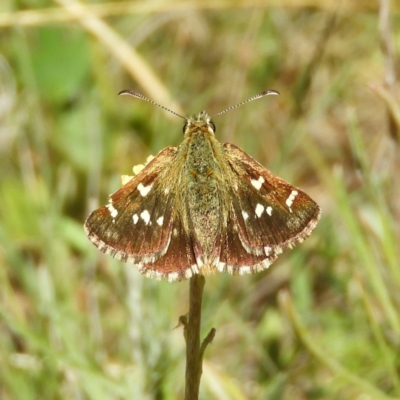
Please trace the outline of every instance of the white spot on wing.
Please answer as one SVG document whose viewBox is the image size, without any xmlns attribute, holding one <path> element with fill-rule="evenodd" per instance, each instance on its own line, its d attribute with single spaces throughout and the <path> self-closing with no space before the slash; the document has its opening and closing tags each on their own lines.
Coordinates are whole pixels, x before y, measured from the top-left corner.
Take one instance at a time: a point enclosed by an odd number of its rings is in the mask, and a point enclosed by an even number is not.
<svg viewBox="0 0 400 400">
<path fill-rule="evenodd" d="M 115 208 L 112 203 L 112 202 L 111 198 L 109 204 L 106 205 L 106 207 L 109 211 L 112 218 L 115 219 L 118 214 L 118 212 Z"/>
<path fill-rule="evenodd" d="M 133 223 L 136 225 L 139 219 L 139 216 L 136 214 L 134 214 L 132 218 L 133 219 Z"/>
<path fill-rule="evenodd" d="M 152 187 L 152 184 L 145 186 L 141 183 L 138 184 L 137 188 L 142 196 L 145 197 L 150 191 Z"/>
<path fill-rule="evenodd" d="M 270 217 L 272 214 L 272 210 L 273 210 L 271 206 L 268 206 L 266 210 L 267 213 Z"/>
<path fill-rule="evenodd" d="M 294 201 L 294 200 L 298 194 L 298 191 L 293 189 L 286 201 L 286 205 L 287 205 L 290 211 L 291 212 L 292 212 L 291 207 Z"/>
<path fill-rule="evenodd" d="M 146 225 L 148 225 L 150 221 L 150 215 L 148 211 L 146 210 L 144 210 L 140 215 L 141 219 L 142 218 Z"/>
<path fill-rule="evenodd" d="M 169 188 L 165 188 L 164 193 L 167 194 L 169 193 Z"/>
<path fill-rule="evenodd" d="M 258 218 L 260 218 L 265 208 L 261 204 L 257 204 L 255 211 L 256 214 Z"/>
<path fill-rule="evenodd" d="M 251 184 L 258 190 L 260 190 L 262 186 L 262 185 L 265 181 L 265 180 L 261 175 L 258 180 L 254 180 L 254 179 L 251 180 Z"/>
<path fill-rule="evenodd" d="M 242 215 L 245 221 L 246 220 L 249 218 L 249 214 L 245 211 L 242 211 Z"/>
<path fill-rule="evenodd" d="M 164 217 L 162 216 L 158 218 L 157 221 L 156 221 L 159 226 L 162 226 L 163 225 Z"/>
</svg>

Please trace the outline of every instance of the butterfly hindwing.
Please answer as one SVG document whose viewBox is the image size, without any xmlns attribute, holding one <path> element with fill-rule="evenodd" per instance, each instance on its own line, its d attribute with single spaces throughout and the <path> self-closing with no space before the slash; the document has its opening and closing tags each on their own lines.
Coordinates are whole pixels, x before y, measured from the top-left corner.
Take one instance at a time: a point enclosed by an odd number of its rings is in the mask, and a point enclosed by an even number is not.
<svg viewBox="0 0 400 400">
<path fill-rule="evenodd" d="M 139 266 L 139 270 L 148 277 L 159 279 L 165 279 L 169 281 L 181 280 L 190 278 L 194 274 L 200 273 L 199 272 L 194 251 L 194 247 L 192 239 L 189 234 L 185 231 L 180 218 L 174 218 L 172 230 L 166 253 L 154 261 L 145 262 Z"/>
<path fill-rule="evenodd" d="M 254 273 L 263 269 L 267 268 L 276 257 L 272 254 L 267 258 L 262 250 L 256 252 L 254 248 L 250 250 L 250 249 L 243 241 L 240 233 L 238 229 L 240 222 L 236 220 L 237 215 L 232 208 L 227 221 L 227 227 L 224 235 L 221 239 L 220 246 L 221 251 L 217 266 L 217 269 L 221 272 L 226 271 L 233 275 L 248 273 Z"/>
</svg>

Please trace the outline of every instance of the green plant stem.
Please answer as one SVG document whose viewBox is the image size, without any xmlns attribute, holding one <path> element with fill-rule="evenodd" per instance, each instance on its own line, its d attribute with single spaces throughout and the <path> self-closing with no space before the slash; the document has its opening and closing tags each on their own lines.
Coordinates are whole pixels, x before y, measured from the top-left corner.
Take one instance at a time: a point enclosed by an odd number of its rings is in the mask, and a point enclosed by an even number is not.
<svg viewBox="0 0 400 400">
<path fill-rule="evenodd" d="M 185 396 L 185 400 L 198 400 L 199 394 L 200 381 L 202 373 L 202 362 L 204 352 L 208 344 L 212 342 L 216 332 L 213 327 L 200 345 L 201 314 L 202 296 L 205 283 L 205 279 L 203 275 L 195 275 L 190 279 L 189 308 L 189 312 L 187 317 L 180 317 L 184 327 L 184 334 L 186 342 L 186 373 Z"/>
</svg>

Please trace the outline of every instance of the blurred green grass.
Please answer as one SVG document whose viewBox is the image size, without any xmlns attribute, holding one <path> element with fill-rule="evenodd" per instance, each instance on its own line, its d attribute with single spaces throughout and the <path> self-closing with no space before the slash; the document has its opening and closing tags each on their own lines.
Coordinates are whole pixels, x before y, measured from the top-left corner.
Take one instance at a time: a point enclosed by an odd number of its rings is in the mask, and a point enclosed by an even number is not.
<svg viewBox="0 0 400 400">
<path fill-rule="evenodd" d="M 324 2 L 301 3 L 282 2 L 279 7 L 260 2 L 261 8 L 239 7 L 232 1 L 220 9 L 206 9 L 200 1 L 178 11 L 172 3 L 146 3 L 163 12 L 122 13 L 106 19 L 97 31 L 75 19 L 58 24 L 44 11 L 47 1 L 2 4 L 2 11 L 33 10 L 44 18 L 37 24 L 16 24 L 22 14 L 0 14 L 0 173 L 0 399 L 178 399 L 183 397 L 184 343 L 181 328 L 174 329 L 179 316 L 187 312 L 187 283 L 155 282 L 142 277 L 132 266 L 122 264 L 98 252 L 87 239 L 81 226 L 90 210 L 107 201 L 107 195 L 118 188 L 120 176 L 166 146 L 181 142 L 181 121 L 141 101 L 116 96 L 121 89 L 137 89 L 165 105 L 189 115 L 205 108 L 212 114 L 268 88 L 278 90 L 282 96 L 263 99 L 216 118 L 218 139 L 234 142 L 282 178 L 306 190 L 323 208 L 322 221 L 304 245 L 282 256 L 269 271 L 252 276 L 234 277 L 218 274 L 207 279 L 203 311 L 204 333 L 214 326 L 218 334 L 206 354 L 201 393 L 203 399 L 400 399 L 399 357 L 400 343 L 399 183 L 398 126 L 388 123 L 388 108 L 399 111 L 399 96 L 382 96 L 386 64 L 379 44 L 378 9 L 365 4 L 347 2 L 329 9 Z M 395 49 L 399 52 L 400 42 L 398 5 L 391 14 Z M 122 60 L 123 43 L 136 50 Z M 134 55 L 143 56 L 144 67 Z M 60 8 L 63 19 L 70 14 Z"/>
</svg>

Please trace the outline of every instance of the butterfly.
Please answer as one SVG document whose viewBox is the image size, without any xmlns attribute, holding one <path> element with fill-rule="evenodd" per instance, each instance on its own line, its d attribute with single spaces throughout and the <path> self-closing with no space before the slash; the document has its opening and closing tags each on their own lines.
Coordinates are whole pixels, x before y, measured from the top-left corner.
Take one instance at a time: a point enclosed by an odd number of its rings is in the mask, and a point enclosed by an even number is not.
<svg viewBox="0 0 400 400">
<path fill-rule="evenodd" d="M 204 111 L 193 117 L 185 118 L 168 109 L 186 121 L 183 128 L 184 138 L 179 147 L 168 147 L 162 150 L 135 176 L 121 188 L 109 197 L 108 204 L 92 212 L 86 221 L 84 227 L 88 237 L 101 251 L 125 262 L 133 263 L 146 277 L 171 281 L 179 281 L 191 278 L 195 274 L 209 275 L 218 271 L 238 275 L 255 273 L 267 269 L 283 251 L 292 248 L 306 239 L 318 223 L 321 213 L 319 206 L 304 192 L 274 175 L 237 146 L 229 143 L 221 143 L 215 138 L 216 127 L 210 116 Z M 216 115 L 221 114 L 246 102 L 278 92 L 267 90 Z M 137 93 L 127 90 L 121 92 L 159 105 Z"/>
</svg>

